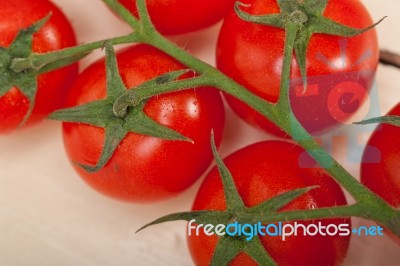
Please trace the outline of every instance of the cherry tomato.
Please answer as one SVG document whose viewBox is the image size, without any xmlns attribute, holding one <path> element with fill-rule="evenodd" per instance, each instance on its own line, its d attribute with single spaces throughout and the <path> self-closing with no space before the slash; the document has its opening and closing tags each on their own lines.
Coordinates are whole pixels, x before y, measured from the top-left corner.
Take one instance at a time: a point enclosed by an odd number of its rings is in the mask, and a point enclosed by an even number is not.
<svg viewBox="0 0 400 266">
<path fill-rule="evenodd" d="M 233 9 L 234 0 L 220 0 L 216 1 L 212 0 L 194 0 L 190 1 L 184 0 L 150 0 L 146 1 L 150 16 L 156 28 L 161 32 L 167 34 L 176 34 L 185 33 L 201 29 L 205 27 L 210 26 L 223 18 L 227 11 Z M 136 0 L 120 0 L 118 1 L 134 14 L 137 15 Z"/>
<path fill-rule="evenodd" d="M 311 132 L 321 132 L 335 125 L 342 124 L 355 112 L 366 98 L 372 83 L 376 69 L 379 55 L 377 39 L 375 29 L 351 38 L 344 38 L 321 34 L 314 34 L 310 41 L 307 52 L 307 64 L 308 86 L 304 94 L 301 80 L 301 76 L 295 59 L 292 64 L 292 84 L 290 92 L 291 105 L 295 115 L 304 127 Z M 240 19 L 233 11 L 225 19 L 219 37 L 217 52 L 217 65 L 219 69 L 254 93 L 268 101 L 274 103 L 278 101 L 285 34 L 283 29 L 251 23 Z M 324 16 L 332 20 L 353 28 L 365 28 L 373 23 L 367 11 L 360 1 L 330 0 L 327 5 Z M 282 136 L 283 132 L 248 106 L 233 97 L 226 95 L 227 102 L 239 116 L 249 123 L 268 132 Z M 262 15 L 280 13 L 279 7 L 276 0 L 247 0 L 242 2 L 252 5 L 248 7 L 240 7 L 243 11 L 255 15 Z"/>
<path fill-rule="evenodd" d="M 399 152 L 400 142 L 399 136 L 400 132 L 400 128 L 393 125 L 385 124 L 380 124 L 371 136 L 368 142 L 363 155 L 361 167 L 361 182 L 376 193 L 390 204 L 398 208 L 400 207 L 400 170 L 399 166 L 400 158 L 400 150 Z M 389 115 L 400 116 L 400 103 L 387 114 Z M 400 237 L 394 237 L 397 241 L 400 245 Z"/>
<path fill-rule="evenodd" d="M 69 22 L 59 8 L 47 0 L 0 0 L 0 46 L 4 47 L 8 47 L 17 35 L 18 31 L 29 26 L 48 15 L 51 11 L 52 15 L 50 19 L 34 36 L 32 48 L 34 52 L 43 53 L 61 49 L 67 47 L 76 45 L 75 35 Z M 38 77 L 38 90 L 36 98 L 36 103 L 31 116 L 25 125 L 32 125 L 39 122 L 51 112 L 61 107 L 65 98 L 66 90 L 78 74 L 78 64 L 73 65 L 43 74 Z M 23 120 L 29 108 L 29 99 L 24 95 L 15 86 L 4 95 L 0 97 L 0 133 L 8 133 L 16 129 Z"/>
<path fill-rule="evenodd" d="M 310 157 L 300 147 L 290 143 L 279 141 L 265 141 L 248 146 L 228 156 L 224 161 L 231 173 L 238 191 L 247 207 L 253 207 L 273 197 L 291 190 L 317 185 L 319 187 L 306 193 L 282 209 L 286 211 L 291 210 L 309 209 L 347 204 L 346 199 L 341 189 L 322 168 L 306 168 L 301 166 L 316 166 Z M 280 265 L 335 265 L 343 261 L 349 245 L 350 236 L 323 236 L 318 234 L 314 236 L 304 236 L 301 232 L 298 236 L 291 235 L 283 242 L 279 236 L 261 236 L 260 238 L 264 247 L 276 262 Z M 215 167 L 206 177 L 197 194 L 192 209 L 197 210 L 226 210 L 226 203 L 220 178 L 218 171 Z M 209 265 L 216 245 L 217 236 L 206 236 L 201 230 L 199 236 L 192 235 L 188 237 L 188 244 L 193 259 L 196 265 Z M 229 265 L 256 265 L 256 263 L 247 255 L 241 252 Z M 315 220 L 311 222 L 301 222 L 306 225 L 312 223 L 333 224 L 337 225 L 343 223 L 350 224 L 350 219 L 328 219 L 326 220 Z"/>
<path fill-rule="evenodd" d="M 392 205 L 396 207 L 400 207 L 400 170 L 397 163 L 400 161 L 400 153 L 398 147 L 400 147 L 400 142 L 398 135 L 400 132 L 400 128 L 392 125 L 384 124 L 380 124 L 370 138 L 363 155 L 361 171 L 362 182 L 368 187 L 375 192 Z M 399 104 L 391 110 L 388 115 L 400 116 L 400 104 Z"/>
<path fill-rule="evenodd" d="M 164 140 L 135 133 L 128 133 L 106 165 L 99 172 L 89 173 L 74 164 L 75 169 L 84 180 L 92 187 L 104 194 L 120 200 L 142 202 L 159 200 L 171 197 L 187 188 L 200 177 L 213 158 L 209 142 L 211 132 L 213 128 L 219 144 L 224 126 L 224 109 L 219 92 L 214 88 L 199 88 L 186 90 L 157 96 L 150 99 L 145 106 L 144 113 L 157 122 L 172 129 L 193 140 L 194 144 L 189 142 Z M 127 87 L 131 88 L 167 72 L 182 69 L 182 65 L 167 55 L 156 49 L 146 45 L 137 45 L 118 53 L 117 58 L 120 73 Z M 85 124 L 73 123 L 63 123 L 63 133 L 65 146 L 69 159 L 73 162 L 90 165 L 95 165 L 100 157 L 104 143 L 104 129 Z M 105 97 L 106 87 L 105 65 L 104 60 L 100 60 L 89 67 L 79 76 L 68 98 L 68 105 L 72 106 L 85 104 Z"/>
</svg>

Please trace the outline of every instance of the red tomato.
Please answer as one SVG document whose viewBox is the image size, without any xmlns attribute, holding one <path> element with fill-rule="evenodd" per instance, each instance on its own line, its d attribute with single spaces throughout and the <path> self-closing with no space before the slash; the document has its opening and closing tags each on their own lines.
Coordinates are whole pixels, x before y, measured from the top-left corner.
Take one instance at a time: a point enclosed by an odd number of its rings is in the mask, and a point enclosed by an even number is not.
<svg viewBox="0 0 400 266">
<path fill-rule="evenodd" d="M 390 204 L 398 208 L 400 207 L 400 170 L 399 166 L 400 158 L 400 141 L 399 137 L 400 132 L 400 128 L 392 125 L 384 124 L 378 125 L 378 127 L 370 137 L 363 155 L 361 167 L 361 182 L 376 193 Z M 400 116 L 400 103 L 387 114 L 389 115 Z M 400 245 L 400 237 L 395 237 L 395 238 Z"/>
<path fill-rule="evenodd" d="M 218 144 L 221 140 L 224 123 L 224 111 L 221 96 L 215 88 L 201 88 L 196 90 L 190 89 L 184 91 L 161 95 L 150 99 L 145 106 L 144 112 L 150 117 L 161 124 L 173 129 L 194 141 L 194 144 L 188 142 L 164 140 L 157 138 L 133 133 L 129 133 L 121 143 L 107 164 L 98 172 L 91 174 L 74 165 L 77 172 L 91 186 L 104 194 L 121 200 L 142 202 L 158 200 L 168 198 L 184 190 L 200 177 L 213 158 L 209 142 L 211 130 L 214 129 Z M 146 45 L 137 45 L 118 53 L 117 57 L 120 73 L 127 87 L 131 88 L 167 72 L 184 68 L 179 63 L 167 55 L 156 49 Z M 68 156 L 71 161 L 91 165 L 95 165 L 99 158 L 104 144 L 104 129 L 85 124 L 73 123 L 63 123 L 63 132 L 65 145 Z M 106 80 L 104 59 L 93 64 L 80 75 L 72 89 L 68 102 L 69 106 L 80 105 L 105 97 Z"/>
<path fill-rule="evenodd" d="M 43 53 L 61 49 L 67 47 L 76 45 L 75 35 L 69 22 L 62 12 L 53 4 L 46 0 L 0 0 L 0 46 L 5 47 L 9 46 L 15 38 L 18 31 L 31 25 L 52 12 L 50 20 L 34 35 L 33 46 L 33 51 L 39 53 Z M 35 107 L 31 116 L 26 125 L 32 125 L 40 121 L 50 113 L 62 106 L 65 92 L 68 87 L 78 74 L 78 65 L 76 64 L 38 76 L 38 89 Z M 15 130 L 22 121 L 26 114 L 29 108 L 29 99 L 19 91 L 15 86 L 7 93 L 0 97 L 0 133 L 7 133 Z"/>
<path fill-rule="evenodd" d="M 234 0 L 194 0 L 190 1 L 184 0 L 148 0 L 146 2 L 152 21 L 157 29 L 161 32 L 167 34 L 176 34 L 185 33 L 201 29 L 211 25 L 222 19 L 228 10 L 233 10 L 233 6 Z M 137 16 L 136 0 L 120 0 L 118 1 Z"/>
<path fill-rule="evenodd" d="M 355 112 L 368 95 L 377 65 L 379 52 L 375 30 L 371 30 L 363 34 L 352 38 L 344 38 L 319 34 L 313 34 L 307 52 L 307 64 L 308 88 L 304 95 L 301 81 L 301 76 L 295 59 L 292 64 L 292 85 L 290 93 L 291 104 L 295 115 L 306 129 L 312 132 L 318 132 L 344 122 Z M 285 34 L 283 29 L 242 21 L 236 14 L 232 13 L 225 18 L 219 38 L 217 52 L 217 64 L 219 69 L 254 93 L 268 101 L 274 103 L 278 101 Z M 369 14 L 360 1 L 330 0 L 323 16 L 350 27 L 363 28 L 373 24 Z M 238 115 L 249 123 L 266 131 L 282 136 L 283 132 L 248 106 L 227 94 L 226 98 L 229 104 Z M 241 7 L 244 12 L 257 15 L 280 13 L 276 0 L 247 0 L 242 2 L 252 5 L 248 7 Z"/>
<path fill-rule="evenodd" d="M 341 189 L 322 168 L 305 168 L 298 165 L 311 165 L 312 161 L 300 147 L 290 143 L 278 141 L 268 141 L 254 144 L 237 151 L 223 161 L 231 172 L 238 191 L 247 207 L 252 207 L 282 193 L 295 189 L 318 185 L 319 187 L 307 193 L 286 206 L 281 210 L 293 210 L 326 207 L 346 204 L 346 199 Z M 335 265 L 343 261 L 349 245 L 350 236 L 305 236 L 301 233 L 297 236 L 290 236 L 283 242 L 280 237 L 264 236 L 260 237 L 265 248 L 279 265 Z M 215 167 L 207 176 L 200 188 L 193 205 L 193 210 L 226 210 L 226 204 L 219 173 Z M 206 236 L 203 231 L 199 236 L 188 236 L 189 249 L 196 265 L 209 265 L 216 245 L 217 236 Z M 256 265 L 256 263 L 247 255 L 241 252 L 229 265 Z M 320 221 L 325 225 L 333 223 L 337 225 L 343 223 L 350 224 L 350 219 L 329 219 L 325 220 L 314 220 L 316 224 Z M 302 222 L 306 225 L 312 222 Z"/>
<path fill-rule="evenodd" d="M 363 155 L 361 173 L 362 182 L 368 187 L 375 192 L 392 205 L 396 207 L 400 207 L 400 169 L 398 165 L 400 161 L 400 153 L 399 149 L 400 145 L 400 140 L 398 137 L 400 132 L 400 128 L 392 125 L 384 124 L 380 124 L 370 138 Z M 388 115 L 400 116 L 400 104 L 399 104 L 391 110 Z"/>
</svg>

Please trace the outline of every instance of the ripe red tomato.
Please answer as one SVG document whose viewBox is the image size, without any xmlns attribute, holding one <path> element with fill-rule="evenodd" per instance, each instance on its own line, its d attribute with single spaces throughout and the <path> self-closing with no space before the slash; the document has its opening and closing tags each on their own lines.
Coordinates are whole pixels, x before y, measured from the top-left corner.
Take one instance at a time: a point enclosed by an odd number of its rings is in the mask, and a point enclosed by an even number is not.
<svg viewBox="0 0 400 266">
<path fill-rule="evenodd" d="M 400 207 L 400 170 L 399 166 L 400 158 L 400 153 L 399 149 L 400 145 L 400 141 L 399 137 L 400 132 L 400 128 L 392 125 L 384 124 L 378 125 L 378 127 L 370 137 L 363 155 L 361 169 L 361 182 L 380 196 L 390 204 L 398 208 Z M 400 116 L 400 103 L 387 114 L 389 115 Z"/>
<path fill-rule="evenodd" d="M 346 204 L 346 199 L 341 189 L 322 168 L 305 168 L 298 166 L 303 164 L 311 166 L 312 161 L 300 147 L 290 143 L 278 141 L 268 141 L 254 144 L 244 148 L 227 157 L 224 161 L 227 167 L 231 172 L 238 191 L 247 207 L 252 207 L 282 193 L 295 189 L 316 185 L 320 187 L 308 192 L 285 207 L 281 210 L 294 210 L 326 207 Z M 280 265 L 336 265 L 344 260 L 349 244 L 350 236 L 305 236 L 301 233 L 297 236 L 290 236 L 283 242 L 280 237 L 264 236 L 260 237 L 264 247 L 276 262 Z M 219 174 L 215 167 L 206 177 L 198 192 L 193 205 L 193 210 L 226 210 L 226 203 Z M 196 265 L 209 265 L 216 245 L 217 236 L 207 236 L 200 230 L 200 236 L 188 235 L 188 244 L 193 259 Z M 229 265 L 253 265 L 257 264 L 247 255 L 241 252 Z M 332 223 L 337 225 L 343 223 L 350 224 L 350 219 L 329 219 L 325 220 L 313 220 L 314 223 L 322 222 L 325 226 Z M 312 222 L 304 222 L 305 226 Z"/>
<path fill-rule="evenodd" d="M 234 0 L 220 0 L 216 1 L 212 0 L 194 0 L 190 1 L 184 0 L 147 0 L 146 2 L 152 21 L 157 29 L 161 32 L 167 34 L 176 34 L 185 33 L 201 29 L 205 27 L 210 26 L 220 20 L 226 14 L 228 10 L 233 9 Z M 134 14 L 137 15 L 136 0 L 118 0 L 122 4 Z"/>
<path fill-rule="evenodd" d="M 74 164 L 75 169 L 86 182 L 101 193 L 122 200 L 139 202 L 160 200 L 173 196 L 187 188 L 202 174 L 213 158 L 209 142 L 211 130 L 215 132 L 217 143 L 221 141 L 224 123 L 224 109 L 219 92 L 213 88 L 201 88 L 160 95 L 152 98 L 147 102 L 144 111 L 148 116 L 163 125 L 173 129 L 194 141 L 194 144 L 188 142 L 163 140 L 158 138 L 133 133 L 129 133 L 121 143 L 107 164 L 99 172 L 89 173 Z M 182 69 L 182 65 L 167 55 L 156 49 L 146 45 L 137 45 L 118 53 L 117 57 L 120 74 L 127 87 L 131 88 L 167 72 Z M 104 129 L 85 124 L 73 123 L 63 123 L 63 132 L 65 147 L 70 161 L 90 165 L 95 165 L 100 157 L 104 142 Z M 100 60 L 89 67 L 79 76 L 68 98 L 68 106 L 81 105 L 105 97 L 106 87 L 105 67 L 104 60 Z"/>
<path fill-rule="evenodd" d="M 295 59 L 292 64 L 292 86 L 290 92 L 291 105 L 295 115 L 306 129 L 312 132 L 318 132 L 346 121 L 358 108 L 368 95 L 374 76 L 378 61 L 378 44 L 375 30 L 371 30 L 363 34 L 352 38 L 344 38 L 319 34 L 313 34 L 307 52 L 307 62 L 308 88 L 304 95 L 299 70 Z M 285 34 L 283 29 L 247 22 L 240 19 L 235 13 L 231 12 L 225 19 L 219 37 L 217 52 L 217 65 L 219 69 L 254 93 L 268 101 L 274 103 L 278 101 Z M 327 5 L 324 16 L 332 20 L 351 27 L 360 28 L 365 28 L 373 23 L 367 11 L 360 1 L 330 0 Z M 226 95 L 227 102 L 239 116 L 249 123 L 266 131 L 282 136 L 283 132 L 266 119 L 249 107 L 233 97 Z M 248 7 L 240 7 L 243 11 L 255 15 L 279 13 L 280 11 L 276 0 L 247 0 L 242 2 L 252 5 Z"/>
<path fill-rule="evenodd" d="M 8 47 L 17 35 L 18 31 L 31 25 L 52 12 L 50 20 L 34 35 L 33 44 L 33 52 L 42 53 L 61 49 L 67 47 L 76 45 L 75 35 L 71 26 L 67 19 L 57 6 L 46 0 L 0 0 L 0 46 L 4 47 Z M 65 92 L 68 87 L 78 74 L 78 64 L 73 65 L 38 76 L 38 89 L 35 107 L 31 116 L 25 125 L 32 125 L 40 121 L 50 113 L 62 106 Z M 19 91 L 15 86 L 7 93 L 0 97 L 0 133 L 8 133 L 16 129 L 23 120 L 29 108 L 29 99 Z"/>
</svg>

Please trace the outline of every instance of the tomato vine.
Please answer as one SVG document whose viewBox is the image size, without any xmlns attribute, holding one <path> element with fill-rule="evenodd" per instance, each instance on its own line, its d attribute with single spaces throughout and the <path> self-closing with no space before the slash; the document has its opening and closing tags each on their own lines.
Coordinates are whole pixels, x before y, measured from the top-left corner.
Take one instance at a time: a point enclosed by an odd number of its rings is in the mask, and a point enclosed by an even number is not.
<svg viewBox="0 0 400 266">
<path fill-rule="evenodd" d="M 353 216 L 372 220 L 384 226 L 396 235 L 400 237 L 400 211 L 389 204 L 363 185 L 354 177 L 324 149 L 320 146 L 298 121 L 291 110 L 288 93 L 290 82 L 291 65 L 294 50 L 299 57 L 299 65 L 303 67 L 302 75 L 305 81 L 305 52 L 307 48 L 307 41 L 314 32 L 345 36 L 349 37 L 363 32 L 371 28 L 359 30 L 346 27 L 323 20 L 316 20 L 312 28 L 305 28 L 303 24 L 307 19 L 307 15 L 298 8 L 301 1 L 319 9 L 312 12 L 321 13 L 327 2 L 323 0 L 287 1 L 282 11 L 281 18 L 273 17 L 252 17 L 240 10 L 241 3 L 236 3 L 236 13 L 244 19 L 259 23 L 281 27 L 286 30 L 284 57 L 279 101 L 275 105 L 266 101 L 250 92 L 212 66 L 191 55 L 156 31 L 151 21 L 146 8 L 145 0 L 137 0 L 137 6 L 139 18 L 135 17 L 116 0 L 102 0 L 110 8 L 132 27 L 133 32 L 128 35 L 95 42 L 54 52 L 41 54 L 32 53 L 26 58 L 14 58 L 9 68 L 18 73 L 25 70 L 41 68 L 59 61 L 63 61 L 67 58 L 74 58 L 78 59 L 83 55 L 104 46 L 105 41 L 110 45 L 125 43 L 144 43 L 159 49 L 177 60 L 200 75 L 196 77 L 180 80 L 171 79 L 159 86 L 148 86 L 138 90 L 121 91 L 119 95 L 113 99 L 113 108 L 115 116 L 125 116 L 128 107 L 137 106 L 145 102 L 149 97 L 190 87 L 209 86 L 215 87 L 241 100 L 274 123 L 289 135 L 315 159 L 357 202 L 353 205 L 306 210 L 278 212 L 276 208 L 257 219 L 267 222 L 306 220 L 321 218 L 348 217 Z M 152 223 L 181 219 L 186 220 L 190 216 L 168 216 Z M 298 36 L 299 30 L 307 33 L 306 38 L 299 41 Z M 291 200 L 301 195 L 305 191 L 294 191 Z M 228 191 L 226 196 L 234 201 Z M 100 167 L 105 163 L 105 159 L 100 163 Z M 111 47 L 107 46 L 109 52 Z"/>
<path fill-rule="evenodd" d="M 311 156 L 333 176 L 335 180 L 347 190 L 354 198 L 358 202 L 353 205 L 342 207 L 326 208 L 314 210 L 302 211 L 280 212 L 269 214 L 266 218 L 269 222 L 282 220 L 291 221 L 301 219 L 330 218 L 334 217 L 355 216 L 372 220 L 381 223 L 394 233 L 400 236 L 400 211 L 394 208 L 387 203 L 360 183 L 340 164 L 333 159 L 331 155 L 320 146 L 313 138 L 301 125 L 294 116 L 289 107 L 287 93 L 289 79 L 291 58 L 293 46 L 286 44 L 286 55 L 285 62 L 283 66 L 283 83 L 280 91 L 287 97 L 282 97 L 278 105 L 271 104 L 256 96 L 246 90 L 241 86 L 211 66 L 192 56 L 156 32 L 149 19 L 144 0 L 138 0 L 138 8 L 140 20 L 130 24 L 136 30 L 141 41 L 154 46 L 172 56 L 185 65 L 201 74 L 206 73 L 213 77 L 208 85 L 216 87 L 240 99 L 268 118 L 285 131 L 297 141 L 299 145 L 306 149 Z M 127 21 L 126 12 L 115 1 L 109 0 L 104 0 L 110 7 Z"/>
</svg>

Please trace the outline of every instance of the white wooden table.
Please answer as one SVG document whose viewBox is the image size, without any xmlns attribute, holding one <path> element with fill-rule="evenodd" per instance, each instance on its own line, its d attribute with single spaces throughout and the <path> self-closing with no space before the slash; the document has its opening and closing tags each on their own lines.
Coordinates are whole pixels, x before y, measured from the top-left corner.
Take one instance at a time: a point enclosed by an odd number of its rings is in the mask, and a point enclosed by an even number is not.
<svg viewBox="0 0 400 266">
<path fill-rule="evenodd" d="M 40 126 L 8 136 L 0 136 L 0 265 L 39 265 L 43 266 L 62 265 L 100 266 L 125 265 L 190 265 L 192 262 L 186 246 L 184 222 L 169 223 L 154 227 L 139 234 L 134 234 L 137 229 L 153 219 L 172 212 L 188 210 L 198 187 L 199 182 L 181 196 L 163 203 L 148 205 L 139 205 L 123 203 L 103 197 L 84 184 L 71 168 L 64 153 L 59 123 L 46 121 Z M 128 33 L 130 29 L 120 21 L 98 0 L 54 0 L 70 18 L 77 32 L 79 42 L 83 43 Z M 386 238 L 353 237 L 346 265 L 398 265 L 400 258 L 400 248 Z M 376 21 L 387 14 L 388 17 L 378 28 L 381 47 L 400 52 L 400 3 L 396 0 L 374 1 L 364 1 Z M 270 138 L 265 134 L 258 132 L 242 123 L 233 122 L 234 115 L 228 110 L 228 122 L 226 129 L 225 138 L 221 153 L 225 155 L 249 143 Z M 380 66 L 377 77 L 382 112 L 386 112 L 400 100 L 400 70 L 389 67 Z M 195 54 L 210 63 L 214 62 L 214 50 L 219 24 L 207 30 L 175 38 Z M 97 52 L 82 61 L 81 67 L 85 67 L 95 59 L 101 56 L 101 52 Z M 345 163 L 346 167 L 358 177 L 358 164 Z M 338 152 L 338 158 L 346 161 L 344 153 Z M 371 224 L 355 219 L 354 224 Z M 346 134 L 342 129 L 338 134 Z"/>
</svg>

